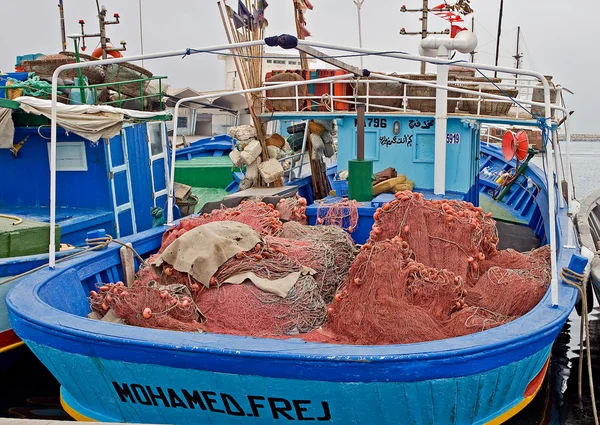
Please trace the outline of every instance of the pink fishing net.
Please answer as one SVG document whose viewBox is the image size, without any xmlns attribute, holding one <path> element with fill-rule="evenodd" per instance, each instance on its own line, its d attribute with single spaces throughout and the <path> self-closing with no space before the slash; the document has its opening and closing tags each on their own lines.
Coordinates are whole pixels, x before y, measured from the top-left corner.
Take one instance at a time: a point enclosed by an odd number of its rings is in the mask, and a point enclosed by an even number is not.
<svg viewBox="0 0 600 425">
<path fill-rule="evenodd" d="M 405 191 L 376 211 L 370 238 L 358 254 L 348 233 L 358 225 L 358 204 L 348 200 L 319 206 L 318 217 L 322 225 L 305 226 L 305 202 L 300 198 L 286 199 L 275 206 L 255 201 L 246 201 L 238 206 L 183 220 L 164 235 L 160 253 L 176 239 L 193 228 L 214 221 L 238 221 L 249 225 L 261 234 L 261 241 L 251 249 L 231 257 L 212 275 L 208 288 L 166 263 L 159 268 L 141 267 L 132 288 L 121 285 L 104 285 L 90 296 L 91 309 L 102 318 L 109 310 L 130 325 L 166 329 L 211 332 L 261 337 L 286 337 L 298 335 L 307 341 L 346 344 L 404 344 L 462 336 L 496 327 L 514 320 L 532 309 L 546 293 L 550 278 L 550 251 L 547 246 L 525 253 L 497 249 L 498 237 L 494 219 L 469 203 L 443 200 L 425 200 L 421 194 Z M 229 278 L 245 272 L 270 280 L 282 278 L 293 272 L 302 272 L 285 297 L 264 291 L 248 281 L 240 284 L 223 283 Z M 158 254 L 148 259 L 151 265 Z"/>
</svg>

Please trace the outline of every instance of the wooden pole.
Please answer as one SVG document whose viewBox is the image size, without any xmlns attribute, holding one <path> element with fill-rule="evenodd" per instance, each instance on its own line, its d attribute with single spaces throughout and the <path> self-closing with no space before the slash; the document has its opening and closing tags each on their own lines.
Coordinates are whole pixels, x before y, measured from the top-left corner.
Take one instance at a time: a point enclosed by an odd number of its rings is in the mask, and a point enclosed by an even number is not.
<svg viewBox="0 0 600 425">
<path fill-rule="evenodd" d="M 66 42 L 66 34 L 65 30 L 64 13 L 63 0 L 59 0 L 59 5 L 58 3 L 60 17 L 61 37 L 62 47 L 62 51 L 66 51 L 67 47 Z"/>
<path fill-rule="evenodd" d="M 356 105 L 357 117 L 357 160 L 364 160 L 364 147 L 365 125 L 365 104 L 360 103 Z"/>
</svg>

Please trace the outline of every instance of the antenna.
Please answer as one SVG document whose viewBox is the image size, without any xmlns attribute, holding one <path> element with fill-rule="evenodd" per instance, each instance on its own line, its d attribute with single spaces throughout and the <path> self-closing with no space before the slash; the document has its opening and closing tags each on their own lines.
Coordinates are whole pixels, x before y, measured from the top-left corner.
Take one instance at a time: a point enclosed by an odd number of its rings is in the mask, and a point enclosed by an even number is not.
<svg viewBox="0 0 600 425">
<path fill-rule="evenodd" d="M 123 46 L 119 48 L 113 47 L 109 47 L 107 43 L 110 43 L 110 38 L 106 37 L 106 25 L 120 24 L 120 16 L 117 12 L 113 15 L 114 19 L 113 21 L 106 20 L 107 10 L 105 6 L 100 7 L 98 1 L 96 1 L 98 11 L 98 15 L 100 32 L 93 34 L 85 34 L 84 28 L 85 24 L 84 20 L 78 20 L 81 27 L 81 32 L 82 44 L 81 48 L 84 52 L 87 47 L 85 43 L 85 38 L 94 38 L 99 37 L 101 46 L 101 58 L 106 59 L 108 54 L 112 52 L 126 51 L 126 42 L 121 40 L 120 44 Z"/>
<path fill-rule="evenodd" d="M 525 131 L 521 130 L 515 133 L 513 131 L 507 130 L 503 137 L 502 144 L 502 150 L 504 158 L 509 161 L 516 157 L 518 162 L 524 160 L 527 156 L 529 145 L 528 137 Z"/>
</svg>

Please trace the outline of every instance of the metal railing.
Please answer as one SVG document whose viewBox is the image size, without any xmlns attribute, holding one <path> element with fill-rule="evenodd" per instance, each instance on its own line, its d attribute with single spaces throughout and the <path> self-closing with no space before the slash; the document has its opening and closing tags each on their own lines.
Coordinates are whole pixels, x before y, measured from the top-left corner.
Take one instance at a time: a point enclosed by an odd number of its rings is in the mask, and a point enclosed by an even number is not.
<svg viewBox="0 0 600 425">
<path fill-rule="evenodd" d="M 164 103 L 163 99 L 166 94 L 163 90 L 163 81 L 168 77 L 164 76 L 155 76 L 145 78 L 88 85 L 61 85 L 57 86 L 58 91 L 64 92 L 64 90 L 83 90 L 87 99 L 88 89 L 92 92 L 93 105 L 116 105 L 121 108 L 125 102 L 139 100 L 141 112 L 145 110 L 144 99 L 158 98 L 159 104 L 159 110 L 164 110 Z M 116 92 L 118 99 L 102 102 L 98 101 L 98 89 L 104 89 L 109 88 Z M 137 84 L 139 92 L 139 96 L 131 96 L 123 93 L 122 86 Z M 144 94 L 145 89 L 150 81 L 154 81 L 158 79 L 158 92 L 153 94 Z M 37 91 L 42 91 L 42 95 L 37 95 L 38 98 L 49 99 L 51 96 L 51 87 L 41 87 L 43 88 L 31 87 Z M 8 90 L 27 90 L 27 86 L 0 86 L 0 90 L 8 94 Z M 69 96 L 58 94 L 59 100 L 69 100 Z M 86 99 L 80 99 L 79 104 L 86 104 Z"/>
<path fill-rule="evenodd" d="M 345 80 L 320 83 L 308 79 L 306 84 L 327 85 L 328 89 L 321 95 L 300 95 L 299 86 L 294 86 L 294 96 L 263 96 L 264 111 L 277 112 L 274 103 L 292 101 L 296 109 L 287 112 L 309 112 L 313 111 L 330 112 L 345 112 L 352 111 L 357 103 L 365 103 L 367 112 L 413 113 L 418 112 L 435 112 L 433 107 L 423 111 L 414 106 L 426 101 L 434 105 L 436 97 L 435 88 L 442 88 L 433 80 L 413 80 L 406 78 L 376 74 L 374 78 Z M 455 110 L 448 112 L 481 116 L 486 115 L 506 117 L 518 119 L 532 119 L 530 115 L 515 105 L 512 99 L 531 102 L 535 88 L 542 90 L 542 86 L 534 85 L 538 80 L 528 77 L 511 77 L 498 82 L 467 80 L 449 81 L 447 88 L 449 92 L 448 101 L 456 104 Z M 391 80 L 401 83 L 402 95 L 372 95 L 372 85 L 389 84 Z M 494 102 L 509 108 L 507 114 L 483 114 L 489 108 Z M 418 87 L 429 89 L 432 95 L 410 95 L 409 93 Z M 262 86 L 266 89 L 281 83 L 273 82 L 265 82 Z M 335 94 L 335 85 L 341 85 L 342 89 L 337 91 L 347 94 Z M 513 92 L 517 89 L 517 94 L 508 97 L 504 92 Z M 391 106 L 380 102 L 393 103 L 394 99 L 399 106 Z M 465 106 L 477 102 L 476 108 Z M 339 107 L 343 104 L 347 107 Z"/>
</svg>

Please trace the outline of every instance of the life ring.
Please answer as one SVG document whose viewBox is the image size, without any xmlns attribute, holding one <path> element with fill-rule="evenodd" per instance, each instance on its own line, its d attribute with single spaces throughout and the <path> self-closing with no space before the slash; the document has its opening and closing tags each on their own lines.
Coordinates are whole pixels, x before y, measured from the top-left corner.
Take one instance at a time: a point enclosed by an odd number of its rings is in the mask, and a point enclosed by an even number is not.
<svg viewBox="0 0 600 425">
<path fill-rule="evenodd" d="M 108 48 L 106 53 L 114 58 L 119 58 L 123 57 L 123 56 L 120 51 L 108 50 Z M 91 56 L 98 59 L 102 57 L 102 49 L 103 48 L 99 47 L 92 52 Z"/>
</svg>

